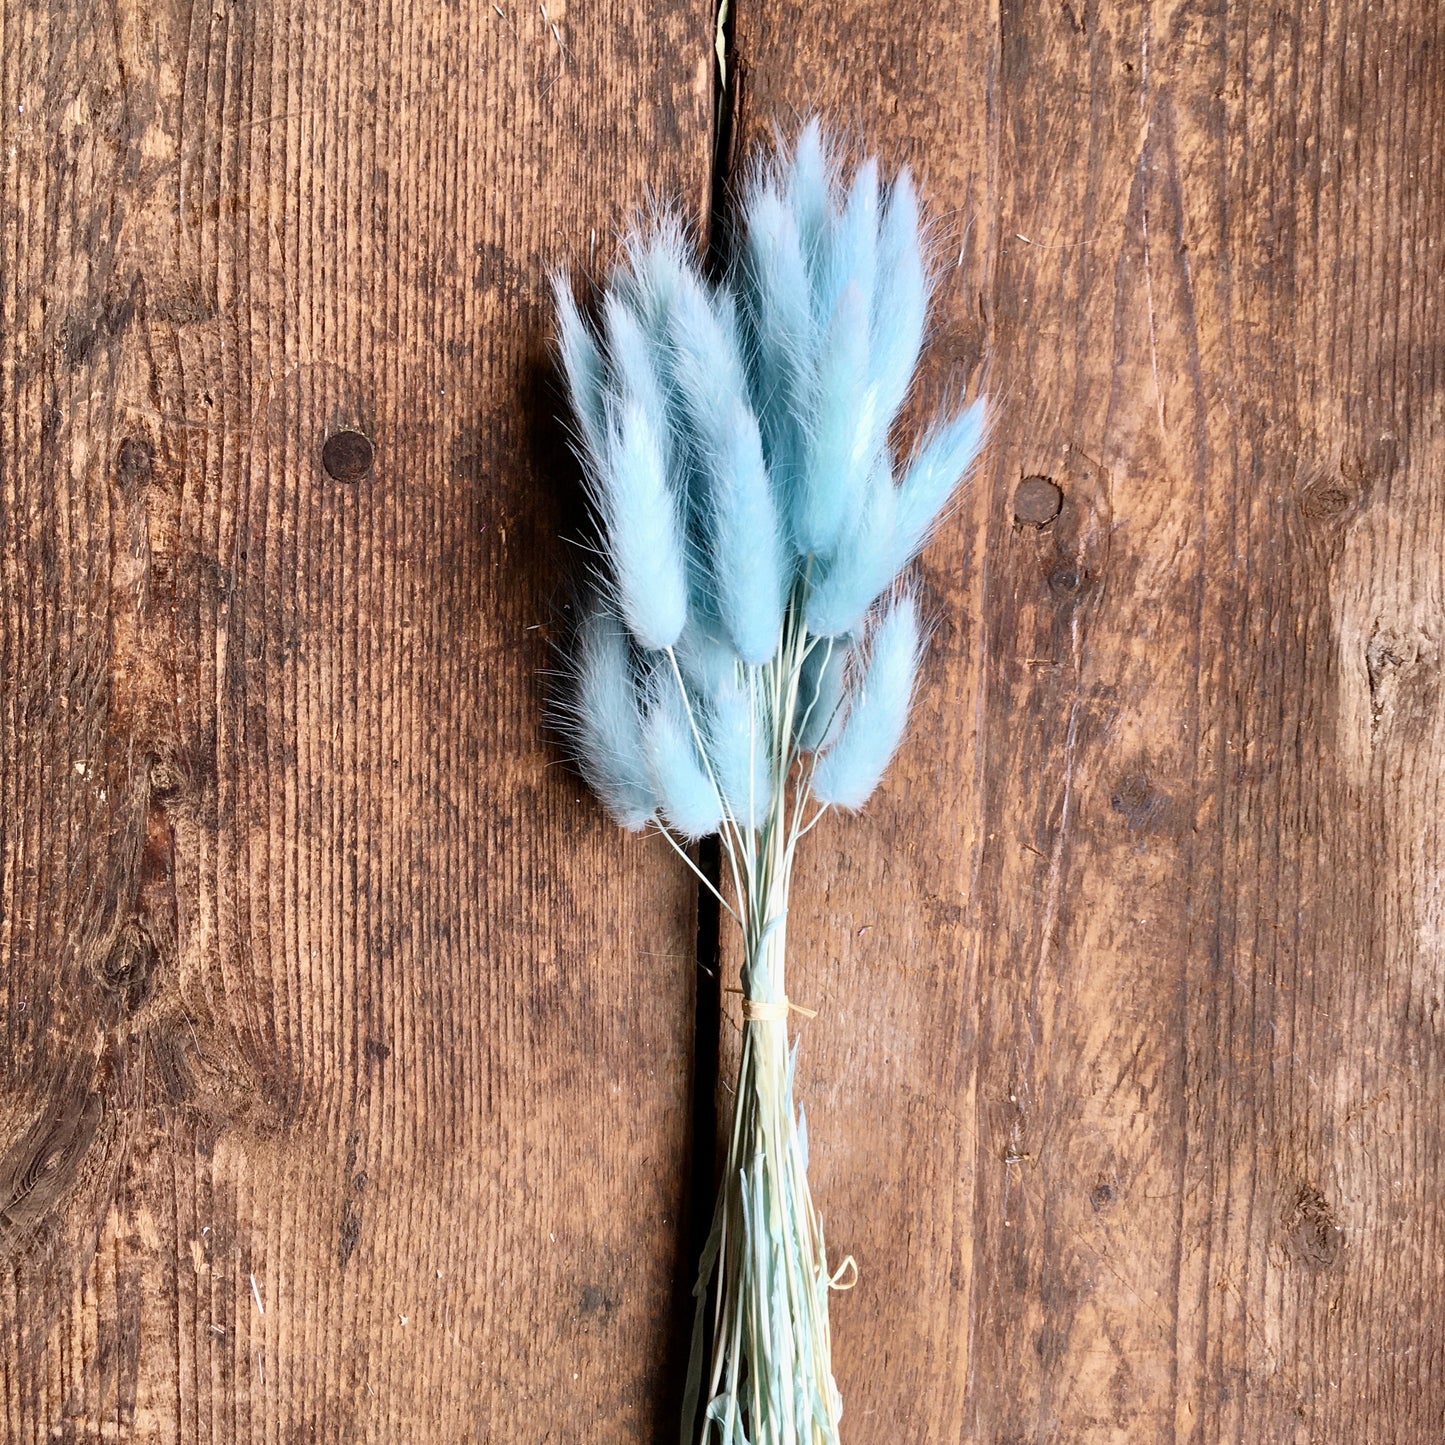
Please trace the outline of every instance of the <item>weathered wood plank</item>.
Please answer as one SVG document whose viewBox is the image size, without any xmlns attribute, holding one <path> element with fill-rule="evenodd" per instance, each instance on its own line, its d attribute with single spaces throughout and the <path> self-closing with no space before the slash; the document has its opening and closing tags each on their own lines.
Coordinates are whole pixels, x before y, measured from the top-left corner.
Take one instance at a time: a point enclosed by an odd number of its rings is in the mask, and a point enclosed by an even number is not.
<svg viewBox="0 0 1445 1445">
<path fill-rule="evenodd" d="M 1439 1265 L 1445 1101 L 1440 1089 L 1442 708 L 1439 641 L 1445 621 L 1445 458 L 1441 349 L 1445 40 L 1434 7 L 1412 0 L 1355 12 L 1313 5 L 803 5 L 772 0 L 737 11 L 746 136 L 814 107 L 922 172 L 939 224 L 941 314 L 925 396 L 985 355 L 1001 409 L 992 457 L 923 567 L 941 621 L 913 742 L 885 793 L 863 817 L 817 830 L 790 919 L 796 997 L 823 1010 L 802 1046 L 817 1188 L 835 1254 L 856 1253 L 862 1281 L 835 1304 L 838 1363 L 851 1439 L 900 1441 L 1435 1441 L 1445 1420 L 1445 1278 Z"/>
<path fill-rule="evenodd" d="M 652 185 L 706 203 L 712 114 L 709 6 L 644 5 L 625 14 L 505 5 L 122 4 L 91 8 L 30 4 L 0 10 L 0 976 L 5 1030 L 0 1075 L 0 1433 L 6 1440 L 271 1441 L 648 1439 L 674 1390 L 673 1291 L 688 1128 L 695 892 L 660 843 L 627 844 L 551 760 L 538 723 L 569 470 L 545 383 L 546 267 L 603 262 L 622 212 Z"/>
</svg>

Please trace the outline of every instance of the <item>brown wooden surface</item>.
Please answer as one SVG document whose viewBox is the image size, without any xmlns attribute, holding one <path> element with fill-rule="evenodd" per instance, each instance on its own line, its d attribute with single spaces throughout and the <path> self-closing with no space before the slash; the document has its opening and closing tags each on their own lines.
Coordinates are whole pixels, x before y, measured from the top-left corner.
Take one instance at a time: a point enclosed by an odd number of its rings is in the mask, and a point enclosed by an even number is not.
<svg viewBox="0 0 1445 1445">
<path fill-rule="evenodd" d="M 556 596 L 567 470 L 546 387 L 547 267 L 607 257 L 620 216 L 651 186 L 706 196 L 712 100 L 706 9 L 654 5 L 611 17 L 479 4 L 371 6 L 308 4 L 5 6 L 0 37 L 3 555 L 0 565 L 1 953 L 5 968 L 0 1157 L 0 1437 L 7 1441 L 448 1441 L 647 1437 L 672 1400 L 674 1293 L 690 1114 L 695 891 L 658 841 L 621 839 L 552 760 L 538 725 L 546 624 Z M 346 483 L 322 469 L 325 439 L 348 427 L 374 439 L 374 470 Z"/>
<path fill-rule="evenodd" d="M 713 143 L 712 7 L 259 5 L 0 7 L 0 1440 L 637 1442 L 672 1438 L 688 1240 L 696 892 L 660 843 L 625 840 L 557 767 L 538 732 L 545 640 L 572 500 L 545 379 L 545 268 L 604 265 L 620 218 L 649 192 L 675 195 L 705 223 Z M 1415 1444 L 1445 1437 L 1445 889 L 1445 713 L 1439 683 L 1445 620 L 1445 28 L 1430 0 L 1376 6 L 735 4 L 742 149 L 811 106 L 922 176 L 938 225 L 941 311 L 923 393 L 931 406 L 986 356 L 1000 415 L 991 456 L 923 566 L 940 625 L 909 751 L 868 814 L 816 830 L 794 904 L 794 997 L 821 1009 L 802 1045 L 816 1188 L 836 1255 L 856 1254 L 861 1283 L 834 1306 L 849 1441 Z M 375 441 L 371 472 L 339 482 L 321 464 L 326 438 L 350 428 Z"/>
<path fill-rule="evenodd" d="M 1011 4 L 991 10 L 950 1 L 929 7 L 741 5 L 738 36 L 749 135 L 795 108 L 820 107 L 925 175 L 945 265 L 933 379 L 986 355 L 1000 409 L 994 454 L 924 568 L 941 620 L 914 741 L 879 802 L 861 819 L 818 830 L 789 934 L 804 963 L 792 993 L 823 1010 L 803 1043 L 815 1179 L 835 1251 L 857 1254 L 861 1283 L 834 1310 L 846 1423 L 860 1442 L 1421 1442 L 1445 1439 L 1445 1085 L 1442 1081 L 1445 546 L 1445 283 L 1445 27 L 1430 0 L 1380 6 Z M 1016 525 L 1015 494 L 1031 475 L 1055 481 L 1063 510 L 1048 526 Z"/>
</svg>

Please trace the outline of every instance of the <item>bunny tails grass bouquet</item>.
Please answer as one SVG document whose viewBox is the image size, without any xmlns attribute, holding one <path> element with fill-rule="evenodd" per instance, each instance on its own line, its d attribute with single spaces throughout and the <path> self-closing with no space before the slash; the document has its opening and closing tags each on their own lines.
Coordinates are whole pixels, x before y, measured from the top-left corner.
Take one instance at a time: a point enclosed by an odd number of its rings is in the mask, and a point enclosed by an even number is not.
<svg viewBox="0 0 1445 1445">
<path fill-rule="evenodd" d="M 923 343 L 929 286 L 914 186 L 906 170 L 884 185 L 873 159 L 846 181 L 816 122 L 804 128 L 793 155 L 759 172 L 745 191 L 731 262 L 716 285 L 701 275 L 681 225 L 665 219 L 629 239 L 625 261 L 603 292 L 596 330 L 585 324 L 566 285 L 556 285 L 560 350 L 599 539 L 597 575 L 569 646 L 562 720 L 584 774 L 618 824 L 635 831 L 655 826 L 693 867 L 683 844 L 718 833 L 724 866 L 720 904 L 742 929 L 745 1032 L 725 1174 L 697 1285 L 698 1319 L 686 1392 L 683 1440 L 711 1445 L 836 1443 L 842 1404 L 831 1373 L 828 1296 L 835 1284 L 808 1185 L 806 1127 L 794 1103 L 785 960 L 789 888 L 798 842 L 830 807 L 859 810 L 877 786 L 904 732 L 923 642 L 917 596 L 898 581 L 980 448 L 986 423 L 982 401 L 935 425 L 900 467 L 889 442 Z"/>
</svg>

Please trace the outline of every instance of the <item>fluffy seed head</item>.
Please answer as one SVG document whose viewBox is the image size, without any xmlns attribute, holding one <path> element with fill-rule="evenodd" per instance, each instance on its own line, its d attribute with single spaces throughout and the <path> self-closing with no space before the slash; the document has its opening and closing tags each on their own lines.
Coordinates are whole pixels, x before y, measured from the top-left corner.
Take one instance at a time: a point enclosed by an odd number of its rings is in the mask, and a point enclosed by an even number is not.
<svg viewBox="0 0 1445 1445">
<path fill-rule="evenodd" d="M 949 499 L 979 454 L 986 433 L 987 417 L 986 401 L 980 399 L 957 415 L 933 429 L 919 446 L 898 490 L 898 566 L 905 565 L 927 539 Z"/>
<path fill-rule="evenodd" d="M 631 399 L 608 405 L 605 460 L 592 479 L 592 493 L 602 521 L 617 606 L 641 646 L 658 651 L 674 644 L 687 619 L 687 584 L 679 502 L 668 476 L 666 445 L 643 404 Z"/>
<path fill-rule="evenodd" d="M 822 557 L 830 557 L 859 510 L 878 445 L 876 399 L 868 380 L 868 308 L 862 289 L 851 279 L 840 293 L 820 349 L 806 429 L 808 452 L 794 517 L 794 532 L 803 551 Z"/>
<path fill-rule="evenodd" d="M 921 245 L 918 201 L 910 172 L 905 167 L 890 186 L 880 224 L 871 326 L 871 379 L 878 389 L 880 412 L 890 425 L 906 398 L 923 343 L 928 295 L 928 278 Z"/>
<path fill-rule="evenodd" d="M 721 820 L 721 802 L 695 741 L 686 705 L 673 675 L 660 672 L 648 703 L 644 727 L 644 745 L 651 785 L 667 825 L 684 838 L 697 839 L 716 832 Z"/>
<path fill-rule="evenodd" d="M 812 312 L 810 277 L 796 214 L 770 179 L 753 186 L 744 203 L 743 248 L 732 277 L 739 294 L 751 361 L 751 391 L 777 496 L 786 500 L 796 486 L 804 465 L 804 424 L 813 383 L 820 332 Z"/>
<path fill-rule="evenodd" d="M 724 627 L 744 662 L 765 663 L 777 648 L 791 574 L 790 551 L 775 502 L 732 305 L 697 283 L 680 289 L 671 324 L 676 383 L 699 488 L 697 511 L 708 569 L 710 596 Z"/>
<path fill-rule="evenodd" d="M 875 618 L 878 602 L 925 541 L 983 443 L 986 416 L 981 401 L 927 432 L 897 480 L 889 433 L 909 393 L 925 330 L 929 284 L 916 189 L 906 169 L 886 183 L 873 159 L 847 173 L 816 119 L 805 126 L 792 153 L 761 169 L 744 197 L 736 254 L 716 286 L 701 275 L 685 227 L 666 214 L 630 238 L 600 308 L 600 338 L 585 324 L 567 287 L 556 285 L 559 343 L 590 494 L 600 523 L 605 609 L 583 629 L 576 658 L 573 737 L 585 771 L 617 820 L 636 827 L 657 816 L 682 837 L 702 837 L 729 820 L 755 828 L 783 785 L 778 760 L 806 753 L 818 800 L 856 809 L 873 790 L 904 730 L 920 646 L 916 603 L 900 594 Z M 781 697 L 797 697 L 792 739 L 777 737 Z M 799 675 L 772 676 L 790 658 Z"/>
<path fill-rule="evenodd" d="M 802 667 L 795 723 L 795 738 L 799 750 L 806 753 L 820 751 L 836 737 L 844 717 L 846 673 L 852 650 L 846 639 L 827 638 L 813 639 Z"/>
<path fill-rule="evenodd" d="M 585 615 L 574 638 L 569 659 L 572 687 L 559 721 L 575 752 L 581 771 L 615 822 L 630 830 L 640 830 L 654 817 L 657 801 L 649 777 L 644 749 L 639 694 L 629 642 L 621 621 L 605 607 L 595 606 Z"/>
<path fill-rule="evenodd" d="M 826 264 L 828 237 L 834 217 L 835 166 L 824 137 L 821 122 L 814 117 L 807 122 L 799 136 L 786 183 L 788 199 L 796 219 L 804 253 L 815 285 Z"/>
<path fill-rule="evenodd" d="M 826 637 L 840 637 L 859 631 L 868 610 L 898 572 L 897 493 L 886 465 L 881 463 L 872 476 L 862 512 L 855 517 L 833 557 L 816 566 L 806 606 L 806 621 L 809 632 Z"/>
<path fill-rule="evenodd" d="M 874 629 L 870 639 L 867 668 L 835 742 L 820 756 L 812 776 L 812 791 L 820 801 L 851 810 L 859 810 L 876 789 L 904 734 L 921 650 L 921 638 L 916 600 L 907 592 L 896 599 Z"/>
<path fill-rule="evenodd" d="M 711 702 L 707 733 L 708 753 L 731 818 L 745 828 L 761 827 L 772 801 L 773 784 L 769 754 L 770 734 L 765 711 L 754 705 L 759 701 L 748 688 L 734 684 L 720 689 Z"/>
<path fill-rule="evenodd" d="M 552 278 L 552 288 L 558 323 L 557 348 L 571 406 L 577 425 L 584 459 L 596 463 L 603 453 L 605 414 L 604 404 L 606 380 L 603 358 L 592 334 L 580 315 L 573 293 L 564 276 L 559 274 Z"/>
</svg>

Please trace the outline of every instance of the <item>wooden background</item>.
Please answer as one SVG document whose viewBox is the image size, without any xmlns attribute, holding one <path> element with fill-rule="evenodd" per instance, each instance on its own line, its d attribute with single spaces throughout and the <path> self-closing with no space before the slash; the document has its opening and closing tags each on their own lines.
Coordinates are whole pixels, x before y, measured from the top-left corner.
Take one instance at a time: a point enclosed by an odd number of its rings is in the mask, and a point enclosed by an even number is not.
<svg viewBox="0 0 1445 1445">
<path fill-rule="evenodd" d="M 925 4 L 733 0 L 733 90 L 718 104 L 712 4 L 111 0 L 90 7 L 3 0 L 0 29 L 0 1438 L 7 1442 L 630 1442 L 674 1439 L 688 1282 L 714 1128 L 712 1084 L 736 1026 L 699 962 L 697 892 L 661 842 L 620 836 L 549 753 L 537 717 L 575 490 L 547 374 L 547 268 L 604 269 L 623 219 L 650 194 L 677 197 L 704 228 L 739 159 L 810 107 L 923 176 L 938 235 L 940 309 L 924 401 L 947 399 L 982 362 L 1001 405 L 994 450 L 922 568 L 940 622 L 914 739 L 871 811 L 816 832 L 795 905 L 796 996 L 821 1010 L 802 1043 L 816 1182 L 836 1254 L 856 1254 L 862 1281 L 834 1305 L 848 1441 L 1404 1445 L 1445 1439 L 1445 401 L 1445 27 L 1432 0 Z M 326 451 L 338 431 L 370 438 L 374 459 Z"/>
</svg>

